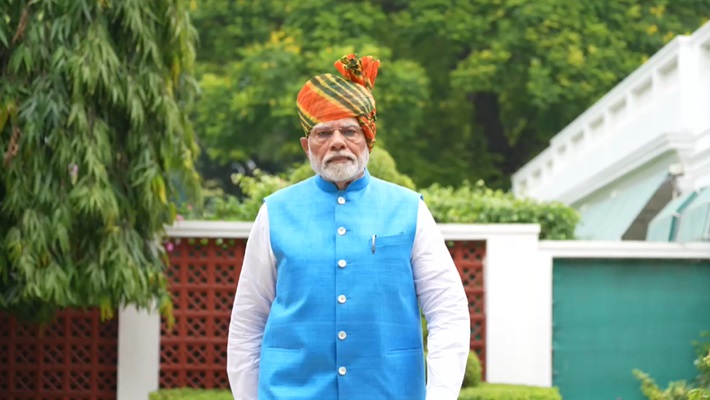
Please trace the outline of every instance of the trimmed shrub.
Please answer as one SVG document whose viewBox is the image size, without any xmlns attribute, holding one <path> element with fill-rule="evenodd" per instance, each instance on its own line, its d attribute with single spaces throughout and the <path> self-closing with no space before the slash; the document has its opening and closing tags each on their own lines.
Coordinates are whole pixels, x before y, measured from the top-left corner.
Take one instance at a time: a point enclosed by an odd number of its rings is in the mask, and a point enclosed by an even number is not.
<svg viewBox="0 0 710 400">
<path fill-rule="evenodd" d="M 465 183 L 460 188 L 444 187 L 437 185 L 418 190 L 423 196 L 436 221 L 442 223 L 510 223 L 514 224 L 535 223 L 541 226 L 540 238 L 546 240 L 567 240 L 574 239 L 574 231 L 580 215 L 572 208 L 558 202 L 542 202 L 527 198 L 515 198 L 512 193 L 487 188 L 482 181 L 475 184 Z M 227 195 L 219 188 L 205 188 L 203 192 L 204 206 L 192 207 L 183 203 L 179 207 L 179 215 L 188 219 L 253 221 L 265 197 L 278 190 L 314 175 L 309 164 L 302 164 L 287 177 L 270 175 L 256 170 L 253 176 L 234 175 L 233 180 L 242 190 L 245 197 L 241 200 L 231 195 Z M 406 187 L 413 188 L 410 178 L 397 172 L 393 160 L 384 150 L 373 150 L 370 168 L 372 175 Z"/>
<path fill-rule="evenodd" d="M 234 400 L 230 391 L 226 390 L 216 390 L 194 389 L 165 389 L 149 394 L 149 400 Z"/>
<path fill-rule="evenodd" d="M 551 388 L 511 385 L 491 384 L 481 383 L 479 386 L 471 388 L 465 388 L 461 390 L 458 400 L 563 400 L 557 388 Z"/>
<path fill-rule="evenodd" d="M 481 383 L 482 379 L 482 370 L 481 366 L 480 361 L 475 351 L 470 351 L 468 357 L 462 388 L 476 387 Z"/>
<path fill-rule="evenodd" d="M 574 239 L 574 231 L 580 217 L 577 211 L 570 207 L 558 202 L 543 202 L 528 198 L 517 198 L 510 192 L 495 190 L 486 187 L 484 182 L 480 181 L 475 184 L 465 183 L 458 188 L 444 187 L 435 184 L 428 188 L 420 190 L 436 221 L 446 223 L 509 223 L 513 224 L 532 223 L 540 224 L 541 228 L 540 238 L 546 240 L 569 240 Z"/>
<path fill-rule="evenodd" d="M 548 388 L 508 385 L 488 384 L 482 383 L 476 387 L 466 388 L 462 389 L 458 400 L 562 400 L 561 396 L 556 388 Z M 149 400 L 233 400 L 231 393 L 226 390 L 175 389 L 165 389 L 150 394 Z"/>
</svg>

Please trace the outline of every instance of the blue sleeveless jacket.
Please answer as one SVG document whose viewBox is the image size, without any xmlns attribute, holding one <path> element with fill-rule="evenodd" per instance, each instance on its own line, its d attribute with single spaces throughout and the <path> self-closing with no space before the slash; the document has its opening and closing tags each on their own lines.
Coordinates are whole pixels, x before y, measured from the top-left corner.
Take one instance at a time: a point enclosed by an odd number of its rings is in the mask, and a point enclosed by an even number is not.
<svg viewBox="0 0 710 400">
<path fill-rule="evenodd" d="M 260 357 L 259 400 L 374 400 L 378 399 L 421 400 L 425 398 L 424 358 L 420 317 L 411 264 L 411 252 L 416 229 L 419 195 L 409 190 L 370 176 L 366 169 L 365 175 L 343 190 L 317 176 L 275 193 L 267 198 L 271 244 L 277 263 L 276 295 L 266 324 Z"/>
</svg>

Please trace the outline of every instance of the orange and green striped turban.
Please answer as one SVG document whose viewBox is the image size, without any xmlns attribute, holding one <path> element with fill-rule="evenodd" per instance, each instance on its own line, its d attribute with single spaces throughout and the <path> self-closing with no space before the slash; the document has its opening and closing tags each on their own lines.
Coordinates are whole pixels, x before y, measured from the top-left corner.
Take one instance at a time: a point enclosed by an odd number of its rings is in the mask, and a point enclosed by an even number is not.
<svg viewBox="0 0 710 400">
<path fill-rule="evenodd" d="M 319 123 L 346 118 L 353 117 L 357 119 L 364 132 L 370 151 L 374 145 L 376 132 L 376 110 L 375 101 L 372 93 L 380 62 L 369 56 L 360 58 L 350 53 L 333 63 L 342 76 L 331 74 L 318 75 L 310 79 L 303 87 L 297 97 L 297 105 L 300 122 L 307 136 L 314 126 Z"/>
</svg>

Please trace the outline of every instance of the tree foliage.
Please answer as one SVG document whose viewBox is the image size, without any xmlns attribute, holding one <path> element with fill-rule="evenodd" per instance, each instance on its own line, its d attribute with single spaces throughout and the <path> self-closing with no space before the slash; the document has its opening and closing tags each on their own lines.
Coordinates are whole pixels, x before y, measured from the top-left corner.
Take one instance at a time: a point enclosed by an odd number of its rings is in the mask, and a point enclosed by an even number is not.
<svg viewBox="0 0 710 400">
<path fill-rule="evenodd" d="M 264 170 L 274 173 L 284 172 L 301 154 L 296 138 L 301 133 L 295 113 L 295 96 L 302 84 L 313 74 L 333 71 L 332 62 L 347 52 L 376 55 L 383 63 L 374 93 L 378 103 L 378 145 L 387 148 L 403 171 L 421 187 L 435 183 L 458 186 L 462 182 L 482 179 L 495 188 L 508 186 L 508 176 L 545 147 L 551 137 L 676 35 L 690 33 L 710 16 L 710 0 L 619 0 L 615 2 L 551 0 L 480 0 L 466 1 L 444 0 L 305 0 L 297 2 L 282 0 L 225 1 L 205 0 L 197 2 L 194 17 L 202 38 L 198 56 L 202 97 L 194 111 L 199 135 L 213 162 L 228 163 L 252 160 Z"/>
<path fill-rule="evenodd" d="M 115 309 L 127 303 L 146 306 L 158 303 L 170 307 L 162 273 L 165 254 L 159 238 L 165 224 L 173 223 L 176 211 L 170 202 L 177 182 L 189 193 L 196 188 L 197 178 L 193 163 L 197 151 L 185 108 L 191 103 L 197 86 L 192 74 L 196 35 L 185 0 L 132 1 L 82 0 L 27 1 L 5 0 L 0 8 L 0 226 L 0 307 L 27 318 L 47 319 L 55 308 L 100 306 L 103 317 L 110 317 Z"/>
</svg>

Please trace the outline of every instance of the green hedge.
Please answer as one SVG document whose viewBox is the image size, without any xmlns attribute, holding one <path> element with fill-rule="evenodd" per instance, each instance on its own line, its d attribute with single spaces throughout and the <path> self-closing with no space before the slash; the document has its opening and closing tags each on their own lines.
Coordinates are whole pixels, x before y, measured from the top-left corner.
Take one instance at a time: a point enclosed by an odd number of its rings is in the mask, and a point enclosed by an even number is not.
<svg viewBox="0 0 710 400">
<path fill-rule="evenodd" d="M 480 361 L 475 351 L 470 350 L 465 371 L 462 387 L 466 388 L 471 387 L 475 387 L 481 384 L 482 378 L 482 370 Z"/>
<path fill-rule="evenodd" d="M 562 400 L 561 396 L 556 388 L 546 388 L 525 386 L 481 383 L 479 386 L 471 388 L 465 388 L 461 390 L 459 400 Z"/>
<path fill-rule="evenodd" d="M 234 400 L 230 391 L 224 390 L 213 390 L 191 389 L 165 389 L 149 394 L 149 400 Z"/>
<path fill-rule="evenodd" d="M 463 388 L 458 400 L 560 400 L 562 399 L 557 389 L 551 388 L 543 388 L 522 386 L 487 384 L 483 383 L 478 386 L 473 388 Z M 229 391 L 221 390 L 172 389 L 174 390 L 162 390 L 151 394 L 148 400 L 233 400 Z"/>
<path fill-rule="evenodd" d="M 439 222 L 452 223 L 507 223 L 511 224 L 528 223 L 535 223 L 541 226 L 540 239 L 553 240 L 569 240 L 574 239 L 574 231 L 580 217 L 577 211 L 570 207 L 558 202 L 543 202 L 528 198 L 517 198 L 510 192 L 495 190 L 486 187 L 484 182 L 480 181 L 474 184 L 465 182 L 457 188 L 447 187 L 436 185 L 420 190 L 435 219 Z"/>
<path fill-rule="evenodd" d="M 419 191 L 423 196 L 437 222 L 446 223 L 533 223 L 541 225 L 541 239 L 558 240 L 574 239 L 574 229 L 580 217 L 575 210 L 563 204 L 554 202 L 541 202 L 525 198 L 517 198 L 510 192 L 488 189 L 482 181 L 473 184 L 465 182 L 456 188 L 436 185 L 426 188 L 415 188 L 411 179 L 397 171 L 395 162 L 384 149 L 376 148 L 372 153 L 368 168 L 373 176 Z M 193 207 L 186 204 L 179 205 L 179 214 L 188 219 L 253 221 L 262 203 L 263 198 L 280 189 L 296 183 L 313 175 L 308 162 L 297 165 L 288 175 L 276 176 L 257 171 L 253 176 L 233 175 L 233 182 L 240 187 L 245 197 L 241 199 L 223 193 L 220 188 L 212 187 L 206 183 L 203 195 L 206 204 Z"/>
</svg>

